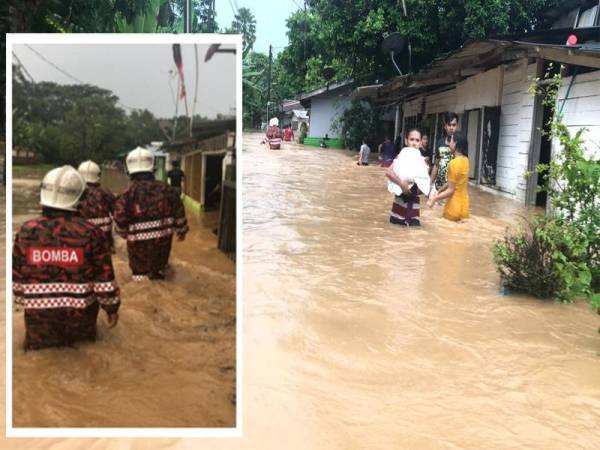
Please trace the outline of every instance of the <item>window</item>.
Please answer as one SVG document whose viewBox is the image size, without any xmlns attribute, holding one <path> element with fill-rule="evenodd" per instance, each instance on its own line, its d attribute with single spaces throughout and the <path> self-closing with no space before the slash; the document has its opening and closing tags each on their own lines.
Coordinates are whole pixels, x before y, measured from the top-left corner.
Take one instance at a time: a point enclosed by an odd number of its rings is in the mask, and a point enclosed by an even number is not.
<svg viewBox="0 0 600 450">
<path fill-rule="evenodd" d="M 577 24 L 577 20 L 579 16 L 580 8 L 575 8 L 577 9 L 572 10 L 566 15 L 565 15 L 554 23 L 552 27 L 553 29 L 566 28 L 574 28 Z"/>
<path fill-rule="evenodd" d="M 595 25 L 598 11 L 598 5 L 593 7 L 585 10 L 581 12 L 577 26 L 579 28 L 587 27 L 591 27 Z"/>
</svg>

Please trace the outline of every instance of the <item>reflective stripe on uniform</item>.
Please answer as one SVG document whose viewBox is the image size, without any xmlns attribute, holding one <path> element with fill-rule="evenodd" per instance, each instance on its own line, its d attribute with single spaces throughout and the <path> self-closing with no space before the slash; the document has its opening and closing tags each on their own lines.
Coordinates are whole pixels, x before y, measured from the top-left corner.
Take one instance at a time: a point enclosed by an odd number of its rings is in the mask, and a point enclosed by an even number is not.
<svg viewBox="0 0 600 450">
<path fill-rule="evenodd" d="M 140 230 L 146 230 L 160 227 L 166 225 L 173 225 L 174 219 L 170 217 L 168 218 L 162 219 L 144 222 L 141 222 L 134 224 L 129 225 L 128 230 L 130 232 Z"/>
<path fill-rule="evenodd" d="M 94 302 L 94 299 L 67 297 L 60 297 L 56 298 L 33 298 L 23 299 L 21 303 L 27 309 L 33 309 L 56 308 L 62 307 L 85 308 Z"/>
<path fill-rule="evenodd" d="M 145 232 L 133 234 L 127 234 L 127 241 L 132 241 L 147 240 L 159 238 L 174 234 L 172 228 L 167 228 L 167 229 L 148 232 Z"/>
<path fill-rule="evenodd" d="M 105 216 L 107 217 L 93 218 L 85 219 L 90 223 L 96 225 L 112 224 L 112 218 L 109 216 Z"/>
<path fill-rule="evenodd" d="M 132 280 L 137 282 L 138 281 L 142 281 L 149 280 L 149 279 L 148 275 L 132 275 Z"/>
<path fill-rule="evenodd" d="M 29 283 L 19 285 L 19 291 L 25 294 L 63 293 L 83 294 L 92 292 L 92 283 Z M 14 283 L 12 289 L 16 289 Z"/>
<path fill-rule="evenodd" d="M 105 305 L 111 305 L 115 304 L 120 303 L 120 297 L 118 296 L 114 297 L 106 298 L 99 298 L 97 299 L 100 304 Z"/>
<path fill-rule="evenodd" d="M 93 291 L 97 293 L 115 291 L 113 290 L 117 289 L 117 285 L 115 281 L 111 281 L 107 282 L 97 282 L 93 284 Z"/>
</svg>

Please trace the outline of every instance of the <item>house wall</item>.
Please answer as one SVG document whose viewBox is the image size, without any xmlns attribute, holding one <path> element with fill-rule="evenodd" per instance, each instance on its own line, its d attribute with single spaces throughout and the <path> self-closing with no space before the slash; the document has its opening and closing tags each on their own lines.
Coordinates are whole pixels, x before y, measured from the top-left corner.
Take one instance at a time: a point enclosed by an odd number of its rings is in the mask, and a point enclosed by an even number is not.
<svg viewBox="0 0 600 450">
<path fill-rule="evenodd" d="M 427 96 L 426 101 L 425 114 L 441 113 L 455 110 L 457 98 L 457 94 L 456 87 L 448 90 L 431 95 Z"/>
<path fill-rule="evenodd" d="M 350 106 L 351 98 L 347 96 L 324 96 L 311 99 L 310 126 L 308 133 L 309 137 L 321 138 L 328 134 L 330 138 L 339 138 L 340 132 L 332 130 L 332 122 Z"/>
<path fill-rule="evenodd" d="M 523 176 L 527 170 L 528 156 L 533 124 L 533 112 L 534 98 L 528 91 L 531 81 L 536 75 L 536 64 L 528 64 L 526 58 L 515 63 L 504 67 L 501 103 L 500 132 L 498 147 L 498 153 L 496 177 L 496 187 L 507 193 L 513 198 L 524 202 L 526 198 L 526 180 Z"/>
<path fill-rule="evenodd" d="M 422 97 L 418 97 L 416 98 L 411 100 L 404 103 L 404 118 L 414 116 L 420 113 L 421 112 L 422 104 Z"/>
<path fill-rule="evenodd" d="M 460 113 L 485 106 L 500 106 L 501 96 L 502 67 L 498 67 L 465 79 L 456 85 L 456 102 L 454 107 L 448 110 Z"/>
<path fill-rule="evenodd" d="M 587 129 L 583 135 L 585 143 L 586 153 L 591 156 L 594 155 L 600 159 L 600 71 L 594 71 L 576 76 L 563 109 L 564 121 L 567 126 L 573 135 L 579 130 L 583 128 Z M 562 80 L 562 84 L 559 90 L 557 111 L 561 108 L 569 85 L 573 77 L 567 77 Z M 558 149 L 556 141 L 553 146 L 553 155 Z"/>
</svg>

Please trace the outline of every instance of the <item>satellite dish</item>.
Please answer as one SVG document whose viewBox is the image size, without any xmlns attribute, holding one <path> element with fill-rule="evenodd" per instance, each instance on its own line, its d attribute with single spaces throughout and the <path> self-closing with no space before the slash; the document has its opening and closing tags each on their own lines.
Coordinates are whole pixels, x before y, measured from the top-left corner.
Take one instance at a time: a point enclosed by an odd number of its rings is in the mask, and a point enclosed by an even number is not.
<svg viewBox="0 0 600 450">
<path fill-rule="evenodd" d="M 401 36 L 400 32 L 393 32 L 384 37 L 382 44 L 382 52 L 388 54 L 389 52 L 393 64 L 397 71 L 402 77 L 403 74 L 395 60 L 395 55 L 403 53 L 405 49 L 407 44 L 407 40 Z M 408 71 L 411 72 L 411 51 L 410 44 L 408 41 Z"/>
<path fill-rule="evenodd" d="M 330 81 L 333 77 L 335 75 L 335 71 L 332 67 L 328 66 L 325 66 L 322 72 L 323 77 L 328 81 Z"/>
<path fill-rule="evenodd" d="M 406 41 L 399 32 L 394 32 L 387 35 L 384 39 L 382 45 L 382 52 L 386 54 L 393 52 L 396 54 L 401 54 L 404 50 L 406 45 Z"/>
</svg>

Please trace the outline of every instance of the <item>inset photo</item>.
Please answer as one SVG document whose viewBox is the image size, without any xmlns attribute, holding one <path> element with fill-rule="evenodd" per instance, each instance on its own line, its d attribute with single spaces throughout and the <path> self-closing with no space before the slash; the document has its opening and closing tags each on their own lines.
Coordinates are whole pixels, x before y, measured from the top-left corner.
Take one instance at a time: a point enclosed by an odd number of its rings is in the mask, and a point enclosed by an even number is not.
<svg viewBox="0 0 600 450">
<path fill-rule="evenodd" d="M 239 365 L 241 321 L 236 244 L 237 237 L 236 155 L 241 127 L 241 35 L 29 35 L 8 35 L 7 57 L 7 143 L 7 362 L 7 429 L 8 436 L 240 436 Z"/>
</svg>

